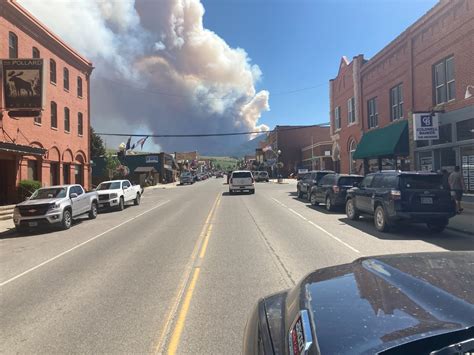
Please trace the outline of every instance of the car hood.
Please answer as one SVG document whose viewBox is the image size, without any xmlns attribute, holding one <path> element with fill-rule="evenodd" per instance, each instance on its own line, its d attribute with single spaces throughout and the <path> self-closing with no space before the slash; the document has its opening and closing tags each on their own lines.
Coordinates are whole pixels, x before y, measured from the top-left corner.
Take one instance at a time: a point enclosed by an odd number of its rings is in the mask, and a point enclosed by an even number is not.
<svg viewBox="0 0 474 355">
<path fill-rule="evenodd" d="M 99 195 L 103 195 L 112 193 L 116 193 L 121 190 L 119 189 L 111 189 L 107 190 L 96 190 L 95 192 L 99 193 L 97 194 Z"/>
<path fill-rule="evenodd" d="M 322 269 L 310 274 L 300 282 L 296 288 L 288 293 L 286 303 L 287 305 L 299 298 L 300 308 L 305 308 L 309 311 L 315 337 L 321 353 L 374 353 L 425 337 L 467 328 L 474 325 L 474 252 L 449 252 L 447 253 L 424 253 L 382 256 L 358 259 L 353 263 Z M 288 320 L 292 321 L 295 317 L 287 313 Z"/>
<path fill-rule="evenodd" d="M 41 199 L 31 200 L 27 200 L 16 205 L 16 206 L 20 207 L 21 206 L 26 206 L 44 204 L 48 204 L 53 203 L 60 202 L 65 199 L 63 198 L 51 198 L 47 199 Z"/>
</svg>

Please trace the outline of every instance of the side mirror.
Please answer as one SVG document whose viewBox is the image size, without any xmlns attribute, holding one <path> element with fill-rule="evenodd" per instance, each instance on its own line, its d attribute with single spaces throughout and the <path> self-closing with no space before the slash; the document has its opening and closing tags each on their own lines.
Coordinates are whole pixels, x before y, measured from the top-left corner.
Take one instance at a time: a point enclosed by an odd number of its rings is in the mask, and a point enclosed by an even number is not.
<svg viewBox="0 0 474 355">
<path fill-rule="evenodd" d="M 77 193 L 71 193 L 70 196 L 71 199 L 74 198 L 78 197 Z"/>
</svg>

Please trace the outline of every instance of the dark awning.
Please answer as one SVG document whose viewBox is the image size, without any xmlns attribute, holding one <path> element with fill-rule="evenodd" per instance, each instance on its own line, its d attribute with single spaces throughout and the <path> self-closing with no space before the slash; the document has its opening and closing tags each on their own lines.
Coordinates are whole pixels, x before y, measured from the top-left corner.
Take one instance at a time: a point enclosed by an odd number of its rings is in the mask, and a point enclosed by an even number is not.
<svg viewBox="0 0 474 355">
<path fill-rule="evenodd" d="M 386 127 L 378 129 L 372 130 L 364 134 L 353 156 L 354 159 L 374 158 L 382 157 L 405 156 L 409 155 L 408 126 L 407 120 L 402 120 Z"/>
<path fill-rule="evenodd" d="M 43 156 L 46 152 L 47 150 L 43 148 L 34 147 L 6 142 L 0 142 L 0 151 L 11 152 L 20 154 L 25 155 L 32 155 Z"/>
<path fill-rule="evenodd" d="M 155 168 L 153 167 L 137 167 L 134 171 L 134 173 L 147 173 L 151 172 L 155 173 L 157 172 Z"/>
</svg>

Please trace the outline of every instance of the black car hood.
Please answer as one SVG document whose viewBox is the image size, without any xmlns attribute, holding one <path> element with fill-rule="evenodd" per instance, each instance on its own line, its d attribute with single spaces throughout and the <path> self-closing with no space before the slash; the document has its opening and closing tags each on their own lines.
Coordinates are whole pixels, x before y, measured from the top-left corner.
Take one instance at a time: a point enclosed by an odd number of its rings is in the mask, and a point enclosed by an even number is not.
<svg viewBox="0 0 474 355">
<path fill-rule="evenodd" d="M 354 263 L 322 269 L 311 274 L 301 281 L 299 285 L 287 295 L 287 304 L 299 297 L 300 309 L 306 307 L 309 311 L 317 346 L 322 354 L 333 354 L 348 353 L 353 354 L 374 353 L 429 336 L 467 328 L 474 325 L 474 252 L 450 252 L 448 253 L 426 253 L 382 256 L 358 259 Z M 287 313 L 288 321 L 293 319 L 292 315 Z"/>
</svg>

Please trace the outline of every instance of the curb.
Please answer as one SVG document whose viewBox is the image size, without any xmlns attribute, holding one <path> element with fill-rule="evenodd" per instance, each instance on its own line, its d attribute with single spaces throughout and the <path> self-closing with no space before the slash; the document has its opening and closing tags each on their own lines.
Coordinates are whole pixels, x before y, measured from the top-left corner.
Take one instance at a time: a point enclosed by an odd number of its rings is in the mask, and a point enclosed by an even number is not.
<svg viewBox="0 0 474 355">
<path fill-rule="evenodd" d="M 461 228 L 452 227 L 448 225 L 447 227 L 446 225 L 446 229 L 448 229 L 448 230 L 464 234 L 471 236 L 474 236 L 474 233 L 470 232 L 467 230 L 459 229 Z"/>
</svg>

